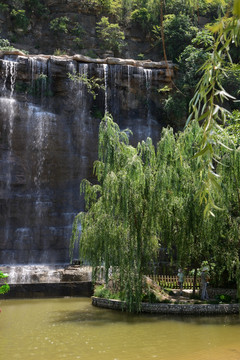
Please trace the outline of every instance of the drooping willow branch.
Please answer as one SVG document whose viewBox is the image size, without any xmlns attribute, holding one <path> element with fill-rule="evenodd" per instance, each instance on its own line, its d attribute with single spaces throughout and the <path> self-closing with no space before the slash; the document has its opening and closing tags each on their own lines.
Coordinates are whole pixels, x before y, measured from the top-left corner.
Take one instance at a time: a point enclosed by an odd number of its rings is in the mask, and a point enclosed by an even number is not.
<svg viewBox="0 0 240 360">
<path fill-rule="evenodd" d="M 199 193 L 200 201 L 205 203 L 205 214 L 211 213 L 213 215 L 212 209 L 219 209 L 213 198 L 213 191 L 219 192 L 220 184 L 220 178 L 216 171 L 216 162 L 218 161 L 215 149 L 217 144 L 223 145 L 222 136 L 223 129 L 220 125 L 225 123 L 229 111 L 225 108 L 224 103 L 234 98 L 225 91 L 220 81 L 221 76 L 226 76 L 224 68 L 224 63 L 227 59 L 231 61 L 229 51 L 232 44 L 239 45 L 240 35 L 240 0 L 235 0 L 234 5 L 234 16 L 230 19 L 224 18 L 213 28 L 216 38 L 212 48 L 211 54 L 199 71 L 203 71 L 203 74 L 196 88 L 195 94 L 190 103 L 190 108 L 191 112 L 187 120 L 186 126 L 191 120 L 195 119 L 201 123 L 203 130 L 203 134 L 199 144 L 199 148 L 195 155 L 202 162 L 202 166 L 207 168 L 207 177 L 202 182 L 202 187 Z M 200 177 L 202 173 L 200 170 Z"/>
</svg>

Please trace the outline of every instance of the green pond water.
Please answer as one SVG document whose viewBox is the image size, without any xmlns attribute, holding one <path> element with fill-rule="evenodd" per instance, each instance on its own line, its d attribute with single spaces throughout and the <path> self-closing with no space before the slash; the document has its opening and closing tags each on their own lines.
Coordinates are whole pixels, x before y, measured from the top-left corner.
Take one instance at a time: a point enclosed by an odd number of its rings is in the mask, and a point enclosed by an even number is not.
<svg viewBox="0 0 240 360">
<path fill-rule="evenodd" d="M 12 360 L 16 359 L 27 360 L 33 359 L 38 360 L 78 359 L 89 360 L 148 360 L 152 359 L 165 360 L 240 360 L 240 316 L 200 317 L 178 317 L 154 315 L 134 315 L 93 307 L 89 298 L 58 298 L 60 299 L 0 300 L 0 306 L 2 310 L 0 317 L 0 360 Z"/>
</svg>

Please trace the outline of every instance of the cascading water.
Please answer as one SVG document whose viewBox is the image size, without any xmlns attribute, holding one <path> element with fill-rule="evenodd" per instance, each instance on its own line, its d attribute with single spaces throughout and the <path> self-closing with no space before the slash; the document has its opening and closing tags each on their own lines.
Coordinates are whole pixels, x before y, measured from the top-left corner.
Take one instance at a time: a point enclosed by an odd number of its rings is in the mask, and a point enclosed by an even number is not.
<svg viewBox="0 0 240 360">
<path fill-rule="evenodd" d="M 152 121 L 153 121 L 151 113 L 150 99 L 151 95 L 152 77 L 152 70 L 150 69 L 144 69 L 145 78 L 146 84 L 146 89 L 147 113 L 147 136 L 150 137 L 152 136 Z"/>
<path fill-rule="evenodd" d="M 108 111 L 108 66 L 107 64 L 103 64 L 104 74 L 104 79 L 105 95 L 105 115 Z"/>
<path fill-rule="evenodd" d="M 6 165 L 3 174 L 5 174 L 5 181 L 6 187 L 5 191 L 7 198 L 6 200 L 11 198 L 11 185 L 12 175 L 11 171 L 12 167 L 12 141 L 14 125 L 15 108 L 16 102 L 13 98 L 13 94 L 14 90 L 17 73 L 17 62 L 8 59 L 3 61 L 2 72 L 2 77 L 3 81 L 2 88 L 2 96 L 0 99 L 0 105 L 3 110 L 5 114 L 3 125 L 3 131 L 7 133 L 7 145 L 7 150 L 4 162 Z M 9 239 L 9 234 L 10 222 L 9 215 L 7 217 L 4 229 L 4 235 L 5 239 Z"/>
<path fill-rule="evenodd" d="M 95 63 L 85 63 L 74 60 L 57 57 L 19 56 L 14 55 L 0 60 L 0 72 L 2 76 L 0 80 L 0 210 L 0 251 L 0 263 L 11 264 L 69 263 L 69 241 L 73 219 L 77 212 L 84 209 L 83 197 L 79 197 L 79 183 L 84 177 L 92 180 L 92 165 L 97 156 L 98 127 L 102 116 L 109 111 L 122 129 L 130 128 L 135 136 L 129 140 L 134 144 L 150 135 L 158 138 L 162 125 L 161 119 L 156 117 L 158 113 L 157 105 L 152 109 L 154 103 L 152 88 L 157 87 L 164 75 L 164 71 L 160 69 L 150 70 L 130 65 Z M 67 74 L 75 72 L 84 77 L 102 79 L 104 90 L 100 89 L 95 100 L 89 93 L 85 81 L 73 82 Z"/>
</svg>

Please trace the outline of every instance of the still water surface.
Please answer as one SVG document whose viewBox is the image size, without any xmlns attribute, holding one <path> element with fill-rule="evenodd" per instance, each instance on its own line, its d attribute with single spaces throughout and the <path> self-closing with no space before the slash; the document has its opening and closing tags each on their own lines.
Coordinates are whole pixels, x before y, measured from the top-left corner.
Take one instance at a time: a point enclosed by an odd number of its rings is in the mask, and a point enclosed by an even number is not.
<svg viewBox="0 0 240 360">
<path fill-rule="evenodd" d="M 128 315 L 124 313 L 96 308 L 91 305 L 91 300 L 87 298 L 62 298 L 60 299 L 3 300 L 0 303 L 2 311 L 0 315 L 0 360 L 12 360 L 16 359 L 25 360 L 59 360 L 63 359 L 102 360 L 224 360 L 240 360 L 240 316 L 214 317 L 177 317 L 154 315 Z"/>
</svg>

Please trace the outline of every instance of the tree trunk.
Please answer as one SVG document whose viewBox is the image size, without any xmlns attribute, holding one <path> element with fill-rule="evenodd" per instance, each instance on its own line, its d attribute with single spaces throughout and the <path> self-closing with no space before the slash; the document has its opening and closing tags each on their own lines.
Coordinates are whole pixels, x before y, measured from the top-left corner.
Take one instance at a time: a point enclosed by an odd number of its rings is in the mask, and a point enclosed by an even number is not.
<svg viewBox="0 0 240 360">
<path fill-rule="evenodd" d="M 196 286 L 197 272 L 197 268 L 195 268 L 194 271 L 193 288 L 193 293 L 192 294 L 194 298 L 196 290 Z"/>
</svg>

